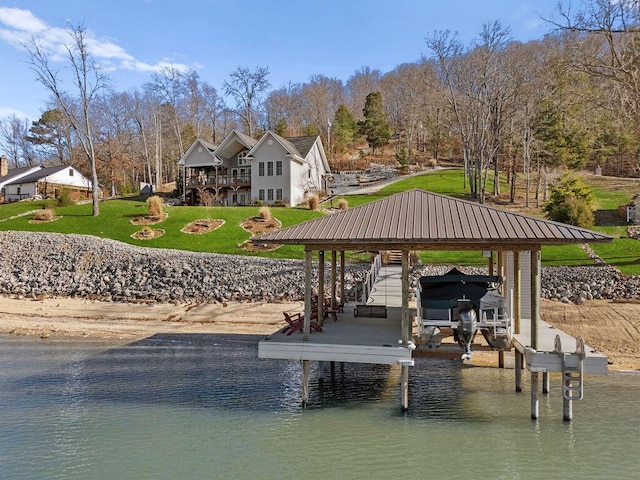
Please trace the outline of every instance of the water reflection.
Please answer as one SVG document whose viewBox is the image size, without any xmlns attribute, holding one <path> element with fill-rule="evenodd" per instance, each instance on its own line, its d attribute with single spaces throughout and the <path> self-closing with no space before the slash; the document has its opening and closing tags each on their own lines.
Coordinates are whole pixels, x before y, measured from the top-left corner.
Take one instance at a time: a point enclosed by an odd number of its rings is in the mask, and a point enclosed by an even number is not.
<svg viewBox="0 0 640 480">
<path fill-rule="evenodd" d="M 312 363 L 309 408 L 300 408 L 301 362 L 257 359 L 258 336 L 222 335 L 160 335 L 125 345 L 103 343 L 50 341 L 0 336 L 0 478 L 20 479 L 153 478 L 364 478 L 368 479 L 423 476 L 445 478 L 635 478 L 640 442 L 640 377 L 611 374 L 609 378 L 587 377 L 585 401 L 574 404 L 575 422 L 563 423 L 560 379 L 552 377 L 550 395 L 541 397 L 540 420 L 529 421 L 529 392 L 514 393 L 513 370 L 464 367 L 456 361 L 418 358 L 410 374 L 410 410 L 406 415 L 400 412 L 399 366 Z M 297 446 L 309 447 L 301 457 Z"/>
</svg>

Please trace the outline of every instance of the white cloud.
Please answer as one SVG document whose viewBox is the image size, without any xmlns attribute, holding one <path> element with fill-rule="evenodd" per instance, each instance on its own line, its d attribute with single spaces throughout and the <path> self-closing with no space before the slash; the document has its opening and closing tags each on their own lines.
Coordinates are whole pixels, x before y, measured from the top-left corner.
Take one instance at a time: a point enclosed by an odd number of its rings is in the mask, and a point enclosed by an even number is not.
<svg viewBox="0 0 640 480">
<path fill-rule="evenodd" d="M 34 120 L 32 116 L 24 112 L 14 108 L 8 107 L 0 107 L 0 119 L 7 119 L 14 116 L 21 120 L 27 119 Z"/>
<path fill-rule="evenodd" d="M 36 39 L 43 50 L 51 55 L 53 61 L 60 61 L 66 58 L 67 54 L 66 48 L 74 45 L 68 29 L 50 26 L 36 17 L 28 10 L 0 7 L 0 40 L 17 48 L 21 48 L 25 45 Z M 106 71 L 126 70 L 146 73 L 151 72 L 157 72 L 164 68 L 171 67 L 183 72 L 190 70 L 190 66 L 165 59 L 152 64 L 138 60 L 123 48 L 110 40 L 96 37 L 91 31 L 87 30 L 85 38 L 86 44 L 90 52 Z"/>
<path fill-rule="evenodd" d="M 44 31 L 48 28 L 46 24 L 32 14 L 30 11 L 17 8 L 0 7 L 0 21 L 8 27 L 17 30 L 34 34 Z"/>
</svg>

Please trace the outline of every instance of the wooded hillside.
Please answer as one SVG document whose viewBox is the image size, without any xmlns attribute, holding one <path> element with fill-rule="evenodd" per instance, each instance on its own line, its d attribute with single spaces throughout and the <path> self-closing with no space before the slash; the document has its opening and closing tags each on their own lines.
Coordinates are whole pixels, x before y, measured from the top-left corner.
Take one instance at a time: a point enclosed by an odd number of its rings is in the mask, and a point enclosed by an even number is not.
<svg viewBox="0 0 640 480">
<path fill-rule="evenodd" d="M 583 11 L 571 15 L 559 7 L 560 23 L 549 23 L 551 33 L 542 39 L 526 43 L 512 41 L 509 30 L 498 23 L 482 25 L 476 41 L 465 45 L 450 31 L 425 32 L 426 56 L 386 72 L 360 66 L 346 81 L 316 73 L 305 83 L 271 87 L 268 67 L 241 67 L 229 74 L 220 93 L 196 73 L 165 69 L 135 91 L 114 91 L 103 76 L 97 76 L 90 98 L 77 91 L 53 92 L 41 118 L 33 123 L 13 116 L 0 122 L 0 141 L 11 167 L 39 164 L 72 164 L 88 173 L 93 160 L 83 145 L 87 131 L 91 136 L 98 179 L 113 195 L 135 191 L 141 181 L 157 185 L 178 180 L 177 161 L 197 137 L 216 144 L 234 128 L 258 138 L 267 128 L 283 136 L 320 135 L 333 169 L 360 169 L 369 162 L 407 164 L 455 160 L 466 167 L 471 194 L 482 202 L 486 194 L 500 194 L 501 182 L 487 180 L 506 174 L 512 200 L 523 178 L 527 193 L 535 182 L 551 182 L 562 169 L 600 168 L 605 175 L 640 177 L 640 20 L 635 2 L 591 0 Z M 47 73 L 34 45 L 27 53 L 41 80 Z M 83 30 L 79 26 L 71 32 L 82 52 Z"/>
</svg>

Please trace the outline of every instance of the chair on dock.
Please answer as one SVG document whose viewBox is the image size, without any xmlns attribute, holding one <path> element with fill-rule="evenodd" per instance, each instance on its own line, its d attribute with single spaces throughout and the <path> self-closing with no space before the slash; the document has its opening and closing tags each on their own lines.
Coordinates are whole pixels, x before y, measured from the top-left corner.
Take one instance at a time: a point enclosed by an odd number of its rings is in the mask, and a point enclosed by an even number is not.
<svg viewBox="0 0 640 480">
<path fill-rule="evenodd" d="M 283 312 L 285 321 L 289 324 L 281 331 L 289 336 L 297 331 L 301 331 L 304 325 L 304 314 L 302 313 L 290 314 L 286 312 Z M 322 328 L 315 320 L 317 320 L 317 311 L 316 309 L 315 319 L 312 313 L 310 325 L 310 331 L 314 331 L 322 332 Z"/>
</svg>

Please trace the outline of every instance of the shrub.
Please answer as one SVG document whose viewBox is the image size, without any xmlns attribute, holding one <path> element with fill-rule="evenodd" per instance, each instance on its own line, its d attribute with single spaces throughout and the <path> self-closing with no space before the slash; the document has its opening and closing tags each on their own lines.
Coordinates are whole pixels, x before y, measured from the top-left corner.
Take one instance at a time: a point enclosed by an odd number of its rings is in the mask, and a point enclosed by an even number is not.
<svg viewBox="0 0 640 480">
<path fill-rule="evenodd" d="M 589 187 L 578 177 L 566 174 L 561 177 L 558 183 L 550 188 L 551 192 L 549 201 L 543 206 L 548 219 L 581 227 L 593 227 L 594 219 L 591 191 Z"/>
<path fill-rule="evenodd" d="M 149 216 L 156 218 L 162 218 L 163 214 L 163 201 L 161 197 L 154 195 L 147 198 L 146 202 L 148 206 L 149 210 Z"/>
<path fill-rule="evenodd" d="M 71 196 L 71 191 L 68 189 L 64 188 L 59 191 L 59 192 L 57 200 L 57 206 L 62 207 L 70 206 L 76 204 Z"/>
<path fill-rule="evenodd" d="M 37 210 L 34 215 L 34 219 L 36 220 L 43 221 L 49 221 L 54 219 L 56 215 L 54 210 L 50 208 L 42 208 L 44 209 Z"/>
<path fill-rule="evenodd" d="M 267 221 L 271 219 L 272 218 L 272 214 L 270 208 L 267 206 L 261 206 L 259 210 L 259 218 L 265 221 Z"/>
<path fill-rule="evenodd" d="M 338 203 L 338 207 L 340 210 L 344 210 L 348 209 L 348 203 L 346 199 L 340 199 Z"/>
<path fill-rule="evenodd" d="M 319 196 L 316 194 L 312 194 L 314 195 L 309 196 L 307 201 L 310 209 L 315 211 L 319 208 L 320 202 Z"/>
<path fill-rule="evenodd" d="M 255 201 L 255 205 L 259 207 L 263 206 L 264 202 L 263 200 L 258 199 L 256 200 Z"/>
</svg>

